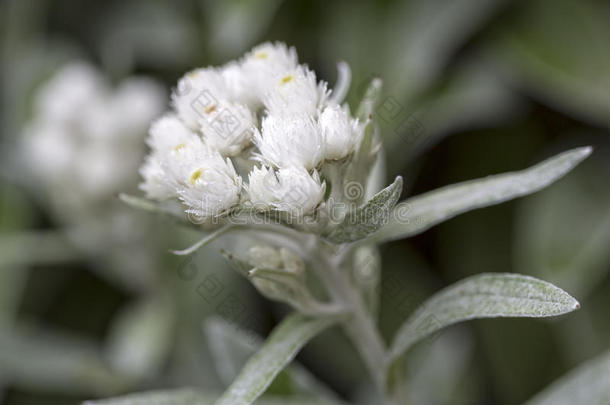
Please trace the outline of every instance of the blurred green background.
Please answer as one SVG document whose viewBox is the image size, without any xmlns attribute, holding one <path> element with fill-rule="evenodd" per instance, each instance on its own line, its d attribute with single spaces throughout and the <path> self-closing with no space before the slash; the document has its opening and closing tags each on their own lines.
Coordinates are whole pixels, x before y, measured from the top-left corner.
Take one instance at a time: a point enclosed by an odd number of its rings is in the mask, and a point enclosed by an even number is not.
<svg viewBox="0 0 610 405">
<path fill-rule="evenodd" d="M 420 345 L 410 357 L 413 404 L 520 404 L 571 368 L 610 347 L 610 137 L 610 2 L 599 0 L 511 0 L 253 1 L 148 1 L 8 0 L 0 1 L 1 79 L 0 158 L 0 401 L 4 404 L 76 404 L 83 400 L 145 389 L 190 386 L 221 391 L 241 360 L 237 349 L 219 347 L 230 342 L 219 330 L 201 327 L 211 315 L 233 335 L 234 323 L 265 336 L 287 310 L 260 297 L 228 267 L 214 246 L 201 250 L 191 259 L 173 257 L 167 249 L 186 246 L 197 236 L 163 218 L 131 211 L 110 195 L 103 211 L 120 212 L 137 232 L 116 231 L 110 220 L 92 225 L 89 218 L 67 221 L 49 202 L 46 186 L 36 182 L 17 152 L 24 127 L 32 118 L 35 91 L 60 67 L 73 60 L 88 60 L 115 84 L 133 73 L 161 80 L 168 92 L 183 73 L 196 67 L 226 63 L 262 41 L 279 40 L 296 47 L 300 58 L 333 86 L 338 60 L 350 64 L 353 76 L 348 101 L 355 103 L 372 77 L 382 77 L 386 89 L 378 112 L 386 150 L 388 179 L 400 174 L 406 179 L 405 196 L 474 178 L 522 168 L 574 146 L 594 145 L 594 155 L 559 182 L 533 196 L 462 215 L 416 237 L 382 246 L 383 265 L 380 325 L 387 340 L 418 303 L 443 286 L 480 272 L 515 272 L 534 275 L 554 283 L 580 300 L 581 310 L 556 320 L 480 320 L 455 327 Z M 366 374 L 348 341 L 335 329 L 315 339 L 297 359 L 344 398 L 361 403 L 376 403 L 367 396 Z M 286 376 L 271 387 L 280 394 L 295 390 Z M 137 173 L 129 191 L 136 192 Z M 246 347 L 257 340 L 249 334 Z"/>
</svg>

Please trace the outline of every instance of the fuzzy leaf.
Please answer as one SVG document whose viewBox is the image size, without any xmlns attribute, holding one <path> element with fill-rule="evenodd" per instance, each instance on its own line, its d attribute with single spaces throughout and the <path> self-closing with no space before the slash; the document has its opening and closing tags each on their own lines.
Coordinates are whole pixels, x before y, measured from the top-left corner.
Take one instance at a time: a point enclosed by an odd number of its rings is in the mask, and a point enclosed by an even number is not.
<svg viewBox="0 0 610 405">
<path fill-rule="evenodd" d="M 336 243 L 341 243 L 352 242 L 364 238 L 373 233 L 385 225 L 389 219 L 393 208 L 400 197 L 403 183 L 402 177 L 398 176 L 392 184 L 379 192 L 364 205 L 347 214 L 342 223 L 335 228 L 326 238 L 330 241 Z"/>
<path fill-rule="evenodd" d="M 602 355 L 591 360 L 573 370 L 553 383 L 547 388 L 530 400 L 524 405 L 571 405 L 575 404 L 592 405 L 605 405 L 610 404 L 610 350 Z"/>
<path fill-rule="evenodd" d="M 262 338 L 252 331 L 243 330 L 236 325 L 229 323 L 221 318 L 211 317 L 204 323 L 204 332 L 207 337 L 219 376 L 227 386 L 233 381 L 250 356 L 254 354 L 263 344 Z M 305 368 L 296 362 L 285 369 L 292 384 L 296 389 L 296 393 L 326 399 L 333 402 L 339 402 L 338 397 Z"/>
<path fill-rule="evenodd" d="M 379 101 L 381 95 L 382 87 L 382 80 L 378 78 L 373 78 L 371 82 L 370 82 L 358 107 L 357 110 L 356 116 L 363 121 L 365 121 L 370 118 L 374 111 Z"/>
<path fill-rule="evenodd" d="M 149 299 L 145 299 L 128 306 L 116 317 L 111 329 L 106 349 L 107 358 L 114 369 L 119 370 L 126 375 L 140 378 L 153 377 L 160 370 L 171 347 L 172 334 L 174 329 L 173 310 L 171 303 L 166 299 L 158 296 Z"/>
<path fill-rule="evenodd" d="M 187 222 L 184 213 L 179 209 L 169 204 L 159 203 L 145 198 L 134 196 L 125 193 L 121 193 L 117 196 L 121 201 L 130 206 L 137 209 L 150 212 L 169 215 L 182 222 Z"/>
<path fill-rule="evenodd" d="M 591 147 L 581 147 L 560 154 L 522 171 L 496 175 L 452 185 L 414 197 L 396 205 L 392 211 L 387 224 L 371 237 L 371 241 L 379 243 L 408 237 L 422 232 L 439 223 L 465 212 L 478 208 L 490 206 L 535 192 L 549 185 L 567 173 L 591 153 Z"/>
<path fill-rule="evenodd" d="M 187 389 L 164 390 L 144 392 L 131 394 L 119 397 L 100 400 L 94 400 L 86 401 L 81 405 L 212 405 L 216 396 L 212 394 L 207 394 L 203 392 L 186 388 Z"/>
<path fill-rule="evenodd" d="M 440 291 L 424 302 L 399 329 L 389 352 L 390 361 L 395 360 L 417 342 L 452 324 L 472 319 L 502 317 L 545 317 L 561 315 L 580 308 L 578 302 L 564 291 L 547 282 L 524 275 L 499 273 L 490 273 L 470 277 Z"/>
<path fill-rule="evenodd" d="M 252 403 L 263 393 L 280 371 L 282 371 L 308 341 L 323 330 L 336 322 L 339 318 L 317 318 L 313 319 L 300 314 L 293 314 L 282 321 L 280 325 L 276 327 L 261 349 L 251 357 L 236 379 L 220 398 L 216 401 L 214 405 L 248 405 Z"/>
<path fill-rule="evenodd" d="M 212 405 L 217 395 L 190 388 L 183 388 L 179 389 L 151 391 L 131 394 L 119 397 L 106 399 L 85 401 L 82 405 Z M 257 405 L 332 405 L 337 403 L 324 400 L 305 398 L 307 397 L 295 397 L 285 398 L 266 397 L 256 402 Z"/>
</svg>

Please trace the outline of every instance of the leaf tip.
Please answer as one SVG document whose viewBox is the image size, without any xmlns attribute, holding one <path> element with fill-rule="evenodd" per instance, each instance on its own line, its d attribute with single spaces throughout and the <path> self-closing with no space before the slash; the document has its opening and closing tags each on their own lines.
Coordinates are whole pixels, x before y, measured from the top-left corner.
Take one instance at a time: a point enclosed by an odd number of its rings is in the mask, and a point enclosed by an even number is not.
<svg viewBox="0 0 610 405">
<path fill-rule="evenodd" d="M 573 310 L 577 310 L 581 307 L 579 302 L 578 301 L 574 299 Z"/>
<path fill-rule="evenodd" d="M 186 252 L 183 250 L 178 250 L 170 249 L 167 251 L 175 255 L 179 256 L 183 256 L 188 254 L 188 252 Z"/>
<path fill-rule="evenodd" d="M 593 146 L 589 145 L 588 146 L 584 146 L 576 149 L 581 157 L 583 159 L 589 156 L 593 151 Z"/>
</svg>

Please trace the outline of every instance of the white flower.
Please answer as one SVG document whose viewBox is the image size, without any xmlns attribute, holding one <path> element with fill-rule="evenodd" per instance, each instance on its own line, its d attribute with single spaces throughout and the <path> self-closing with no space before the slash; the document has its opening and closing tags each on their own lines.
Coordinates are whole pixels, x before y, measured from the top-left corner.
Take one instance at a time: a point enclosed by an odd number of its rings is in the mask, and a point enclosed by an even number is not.
<svg viewBox="0 0 610 405">
<path fill-rule="evenodd" d="M 249 108 L 243 105 L 224 101 L 220 101 L 212 111 L 199 121 L 203 137 L 204 143 L 210 147 L 218 151 L 225 156 L 235 156 L 241 153 L 243 149 L 249 146 L 251 142 L 253 133 L 252 129 L 257 123 L 256 117 Z"/>
<path fill-rule="evenodd" d="M 93 101 L 106 98 L 108 94 L 108 85 L 98 71 L 90 65 L 83 62 L 74 62 L 63 67 L 46 83 L 42 86 L 35 96 L 35 117 L 39 120 L 51 121 L 64 124 L 69 124 L 80 118 L 82 108 Z"/>
<path fill-rule="evenodd" d="M 280 114 L 306 114 L 316 117 L 320 109 L 324 107 L 329 97 L 329 92 L 327 89 L 327 84 L 323 81 L 317 82 L 315 73 L 303 66 L 299 66 L 292 70 L 281 72 L 275 75 L 271 85 L 264 94 L 263 101 L 268 113 L 273 115 Z"/>
<path fill-rule="evenodd" d="M 252 49 L 253 50 L 244 56 L 242 64 L 245 76 L 247 76 L 252 86 L 252 91 L 261 99 L 272 86 L 276 76 L 284 74 L 297 68 L 298 62 L 296 52 L 294 48 L 288 48 L 284 43 L 264 43 Z"/>
<path fill-rule="evenodd" d="M 172 104 L 179 116 L 184 122 L 189 127 L 193 130 L 199 130 L 199 121 L 215 110 L 220 100 L 225 100 L 231 95 L 228 86 L 220 70 L 213 68 L 201 68 L 188 73 L 179 80 L 178 85 L 172 95 Z"/>
<path fill-rule="evenodd" d="M 35 121 L 25 128 L 24 132 L 22 148 L 24 153 L 24 157 L 27 161 L 30 168 L 45 180 L 52 183 L 60 180 L 65 176 L 72 171 L 74 162 L 73 159 L 77 154 L 77 145 L 63 126 L 57 123 L 39 122 Z"/>
<path fill-rule="evenodd" d="M 168 113 L 155 121 L 151 126 L 147 140 L 148 146 L 155 152 L 159 152 L 163 154 L 178 150 L 188 145 L 201 143 L 201 138 L 196 134 L 184 125 L 182 121 L 174 114 Z"/>
<path fill-rule="evenodd" d="M 218 152 L 209 149 L 202 145 L 192 145 L 176 151 L 176 155 L 162 163 L 162 167 L 168 178 L 168 183 L 173 184 L 180 199 L 188 208 L 186 212 L 207 218 L 213 217 L 221 214 L 240 202 L 242 180 L 237 174 L 229 158 L 224 159 Z"/>
<path fill-rule="evenodd" d="M 137 137 L 138 142 L 142 141 L 140 137 L 148 128 L 151 120 L 157 116 L 159 112 L 166 108 L 166 100 L 167 96 L 166 92 L 161 90 L 159 85 L 150 79 L 138 77 L 129 77 L 120 83 L 112 98 L 112 112 L 116 122 L 114 136 L 121 137 Z"/>
<path fill-rule="evenodd" d="M 72 199 L 86 205 L 98 199 L 103 199 L 130 186 L 144 151 L 141 142 L 151 119 L 160 113 L 165 96 L 160 86 L 151 80 L 140 78 L 128 78 L 113 90 L 95 68 L 82 62 L 68 64 L 60 70 L 35 94 L 34 101 L 35 109 L 32 121 L 26 126 L 23 142 L 24 159 L 37 177 L 47 186 L 50 194 L 55 193 L 71 193 Z"/>
<path fill-rule="evenodd" d="M 249 175 L 248 193 L 251 201 L 255 208 L 262 209 L 272 208 L 296 216 L 309 215 L 323 200 L 326 188 L 325 183 L 321 183 L 319 174 L 315 170 L 311 176 L 306 169 L 299 167 L 282 168 L 276 171 L 264 166 L 260 168 L 255 167 Z"/>
<path fill-rule="evenodd" d="M 338 96 L 331 100 L 326 82 L 317 80 L 315 73 L 303 65 L 299 65 L 295 50 L 280 43 L 266 43 L 256 47 L 242 58 L 217 68 L 211 67 L 194 70 L 182 78 L 172 96 L 172 104 L 176 115 L 169 115 L 152 126 L 149 141 L 152 152 L 141 169 L 144 181 L 141 187 L 149 197 L 159 199 L 177 197 L 189 207 L 188 211 L 207 217 L 221 214 L 240 202 L 241 177 L 237 176 L 230 160 L 223 161 L 221 157 L 245 157 L 243 153 L 253 142 L 257 149 L 249 158 L 262 163 L 262 167 L 254 167 L 249 174 L 248 190 L 250 201 L 254 206 L 265 210 L 272 209 L 295 215 L 304 215 L 313 212 L 323 200 L 326 186 L 320 179 L 317 171 L 325 160 L 342 160 L 353 152 L 362 135 L 362 128 L 338 102 L 345 92 L 346 85 L 339 86 Z M 254 163 L 240 161 L 244 171 Z"/>
<path fill-rule="evenodd" d="M 146 194 L 148 198 L 159 200 L 163 200 L 178 196 L 177 188 L 174 181 L 166 174 L 163 167 L 166 165 L 172 166 L 170 161 L 183 158 L 180 152 L 184 149 L 188 148 L 201 149 L 203 145 L 200 137 L 185 126 L 181 120 L 174 114 L 169 113 L 165 115 L 154 122 L 151 126 L 147 143 L 153 152 L 147 158 L 140 170 L 140 174 L 144 180 L 139 186 Z"/>
<path fill-rule="evenodd" d="M 321 113 L 319 119 L 319 124 L 325 139 L 325 159 L 330 160 L 336 160 L 344 158 L 353 152 L 361 138 L 363 129 L 356 119 L 351 118 L 347 108 L 342 108 L 337 104 L 330 104 Z"/>
<path fill-rule="evenodd" d="M 167 174 L 163 168 L 162 157 L 156 153 L 152 153 L 146 157 L 146 160 L 139 170 L 139 173 L 142 177 L 144 181 L 138 187 L 145 192 L 147 198 L 161 201 L 178 196 L 176 188 L 173 183 L 169 181 Z"/>
<path fill-rule="evenodd" d="M 256 131 L 254 135 L 254 141 L 261 153 L 260 160 L 278 167 L 299 166 L 311 170 L 317 167 L 324 158 L 324 138 L 317 124 L 312 117 L 304 114 L 293 115 L 267 115 L 262 122 L 262 133 Z"/>
<path fill-rule="evenodd" d="M 277 187 L 277 178 L 273 170 L 266 166 L 257 167 L 255 166 L 249 174 L 247 189 L 251 203 L 257 208 L 261 210 L 272 208 L 274 203 L 277 202 L 274 191 Z"/>
<path fill-rule="evenodd" d="M 261 97 L 259 95 L 256 90 L 255 81 L 251 76 L 247 74 L 242 64 L 238 62 L 232 61 L 223 66 L 220 70 L 222 76 L 225 82 L 228 93 L 229 100 L 246 105 L 247 106 L 254 111 L 258 110 L 262 105 Z"/>
</svg>

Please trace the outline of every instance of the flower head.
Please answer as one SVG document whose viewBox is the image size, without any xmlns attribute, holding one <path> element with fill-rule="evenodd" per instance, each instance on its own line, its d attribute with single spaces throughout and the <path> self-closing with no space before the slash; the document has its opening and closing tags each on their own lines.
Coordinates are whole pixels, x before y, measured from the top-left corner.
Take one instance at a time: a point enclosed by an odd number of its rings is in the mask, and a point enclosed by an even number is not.
<svg viewBox="0 0 610 405">
<path fill-rule="evenodd" d="M 296 69 L 298 65 L 298 60 L 296 52 L 294 48 L 288 48 L 285 44 L 279 43 L 273 44 L 268 42 L 257 46 L 244 56 L 242 64 L 244 73 L 250 80 L 252 87 L 252 91 L 256 93 L 260 100 L 272 86 L 273 82 L 277 76 Z"/>
<path fill-rule="evenodd" d="M 249 108 L 244 105 L 223 101 L 219 101 L 211 112 L 205 115 L 199 122 L 205 144 L 226 156 L 235 156 L 241 153 L 251 142 L 254 128 L 257 122 L 256 117 Z"/>
<path fill-rule="evenodd" d="M 134 173 L 144 152 L 141 141 L 151 120 L 163 110 L 164 92 L 158 84 L 149 79 L 135 77 L 127 78 L 114 89 L 94 67 L 84 62 L 75 62 L 62 67 L 34 96 L 34 113 L 32 121 L 26 126 L 22 144 L 25 160 L 35 176 L 40 179 L 52 194 L 61 189 L 75 194 L 72 200 L 89 204 L 109 197 L 127 187 L 135 180 Z"/>
<path fill-rule="evenodd" d="M 322 81 L 318 83 L 316 79 L 315 73 L 303 66 L 299 66 L 294 69 L 285 71 L 275 75 L 263 98 L 263 102 L 270 115 L 301 114 L 307 114 L 311 116 L 316 117 L 319 111 L 325 104 L 328 98 L 329 94 L 326 83 Z"/>
<path fill-rule="evenodd" d="M 179 198 L 188 208 L 186 212 L 205 218 L 214 217 L 222 214 L 234 206 L 239 202 L 242 188 L 242 179 L 237 174 L 230 160 L 221 156 L 218 152 L 210 150 L 203 145 L 196 146 L 195 145 L 178 150 L 175 156 L 162 162 L 162 166 L 168 177 L 166 181 L 173 186 Z"/>
<path fill-rule="evenodd" d="M 151 152 L 141 169 L 144 181 L 141 187 L 151 199 L 177 198 L 186 205 L 188 211 L 204 216 L 217 216 L 242 202 L 264 211 L 274 210 L 296 216 L 311 215 L 324 201 L 326 186 L 318 173 L 329 161 L 349 158 L 361 137 L 362 128 L 345 107 L 338 106 L 337 99 L 330 99 L 327 83 L 317 80 L 315 73 L 304 65 L 299 65 L 295 50 L 280 43 L 265 43 L 256 47 L 242 58 L 220 67 L 210 67 L 193 70 L 182 78 L 172 96 L 173 113 L 168 114 L 151 127 L 149 141 Z M 245 189 L 249 192 L 242 196 L 240 190 L 242 181 L 235 171 L 232 158 L 243 173 L 251 169 Z M 262 165 L 252 168 L 256 160 Z"/>
<path fill-rule="evenodd" d="M 337 104 L 328 104 L 320 115 L 319 122 L 321 130 L 324 136 L 325 144 L 325 158 L 328 160 L 336 160 L 344 158 L 353 152 L 356 146 L 360 141 L 363 130 L 357 119 L 351 118 L 347 108 L 343 108 Z"/>
<path fill-rule="evenodd" d="M 226 98 L 230 94 L 225 79 L 218 68 L 201 68 L 188 73 L 180 79 L 177 86 L 172 95 L 172 104 L 178 115 L 187 126 L 195 131 L 199 129 L 199 121 L 217 108 L 218 101 Z"/>
<path fill-rule="evenodd" d="M 260 168 L 255 168 L 250 172 L 248 189 L 250 200 L 256 208 L 267 209 L 271 208 L 297 216 L 310 214 L 322 202 L 326 188 L 325 184 L 321 182 L 317 170 L 310 175 L 308 171 L 301 167 L 294 167 L 282 168 L 276 171 L 264 166 Z"/>
<path fill-rule="evenodd" d="M 259 159 L 276 167 L 303 167 L 309 170 L 316 168 L 322 161 L 324 157 L 324 138 L 317 123 L 311 116 L 304 114 L 295 114 L 293 115 L 268 115 L 263 119 L 261 127 L 262 132 L 255 132 L 254 141 L 260 152 Z"/>
</svg>

